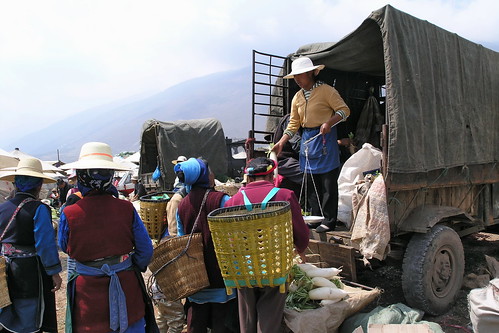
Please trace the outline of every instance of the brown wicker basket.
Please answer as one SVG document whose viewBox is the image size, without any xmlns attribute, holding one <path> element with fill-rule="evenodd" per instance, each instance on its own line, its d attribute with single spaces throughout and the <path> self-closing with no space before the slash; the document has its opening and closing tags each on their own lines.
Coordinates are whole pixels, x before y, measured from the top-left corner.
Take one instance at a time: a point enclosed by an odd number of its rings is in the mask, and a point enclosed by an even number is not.
<svg viewBox="0 0 499 333">
<path fill-rule="evenodd" d="M 140 197 L 140 216 L 146 228 L 151 239 L 155 240 L 159 240 L 167 227 L 166 208 L 169 198 L 161 199 L 157 200 L 153 200 L 152 197 L 165 195 L 166 193 L 170 198 L 173 194 L 173 192 L 157 192 L 159 193 L 154 193 Z"/>
<path fill-rule="evenodd" d="M 7 282 L 6 267 L 6 259 L 4 256 L 0 256 L 0 309 L 12 304 L 11 303 Z"/>
<path fill-rule="evenodd" d="M 159 287 L 167 300 L 173 301 L 190 296 L 200 290 L 209 286 L 209 282 L 204 261 L 202 235 L 201 233 L 193 233 L 189 244 L 189 235 L 168 238 L 154 249 L 153 257 L 149 267 Z M 182 254 L 183 250 L 186 253 Z"/>
</svg>

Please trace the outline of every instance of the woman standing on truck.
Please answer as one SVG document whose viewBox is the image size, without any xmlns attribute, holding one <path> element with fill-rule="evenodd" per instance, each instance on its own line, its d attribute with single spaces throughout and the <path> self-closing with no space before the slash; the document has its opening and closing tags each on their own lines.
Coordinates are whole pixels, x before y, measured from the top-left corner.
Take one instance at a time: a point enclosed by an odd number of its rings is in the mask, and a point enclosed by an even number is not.
<svg viewBox="0 0 499 333">
<path fill-rule="evenodd" d="M 281 139 L 276 143 L 272 149 L 278 156 L 285 145 L 297 132 L 301 127 L 302 135 L 300 154 L 300 169 L 307 174 L 306 184 L 308 201 L 311 207 L 313 215 L 319 215 L 325 218 L 321 225 L 316 229 L 317 233 L 335 230 L 338 207 L 338 190 L 337 179 L 340 165 L 339 150 L 337 139 L 336 124 L 347 119 L 350 114 L 350 110 L 336 89 L 315 78 L 325 65 L 314 65 L 309 57 L 300 57 L 293 61 L 291 73 L 283 77 L 287 79 L 293 78 L 301 89 L 294 96 L 291 104 L 290 121 Z"/>
</svg>

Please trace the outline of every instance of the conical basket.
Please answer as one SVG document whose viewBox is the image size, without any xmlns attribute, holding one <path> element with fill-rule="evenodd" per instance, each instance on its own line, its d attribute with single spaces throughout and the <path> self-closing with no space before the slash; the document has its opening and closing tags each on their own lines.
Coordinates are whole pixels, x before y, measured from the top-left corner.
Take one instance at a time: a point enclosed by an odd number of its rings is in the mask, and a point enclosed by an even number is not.
<svg viewBox="0 0 499 333">
<path fill-rule="evenodd" d="M 238 206 L 216 209 L 207 216 L 217 258 L 228 294 L 232 293 L 232 288 L 253 287 L 280 286 L 280 292 L 285 292 L 285 283 L 292 265 L 294 255 L 293 250 L 293 238 L 290 206 L 288 202 L 275 201 L 267 203 L 266 209 L 262 210 L 261 204 L 254 204 L 252 210 L 248 211 L 245 206 Z"/>
</svg>

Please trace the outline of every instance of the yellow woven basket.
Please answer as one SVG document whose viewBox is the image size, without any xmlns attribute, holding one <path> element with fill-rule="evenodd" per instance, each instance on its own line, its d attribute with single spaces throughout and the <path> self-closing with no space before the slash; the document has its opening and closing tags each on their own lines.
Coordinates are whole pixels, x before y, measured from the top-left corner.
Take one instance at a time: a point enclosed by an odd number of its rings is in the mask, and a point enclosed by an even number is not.
<svg viewBox="0 0 499 333">
<path fill-rule="evenodd" d="M 294 256 L 293 249 L 293 241 L 292 224 L 290 207 L 288 202 L 275 201 L 268 203 L 265 210 L 261 210 L 261 204 L 254 204 L 252 210 L 248 211 L 245 206 L 238 206 L 216 209 L 207 216 L 215 248 L 217 258 L 228 294 L 232 294 L 232 288 L 275 286 L 280 286 L 280 291 L 285 293 L 285 286 Z"/>
<path fill-rule="evenodd" d="M 0 309 L 12 304 L 11 303 L 7 282 L 6 267 L 6 260 L 4 256 L 0 256 Z"/>
<path fill-rule="evenodd" d="M 171 197 L 172 192 L 159 192 L 140 197 L 140 210 L 139 214 L 146 228 L 151 239 L 159 240 L 164 232 L 167 226 L 166 211 L 166 207 L 170 197 Z M 164 199 L 154 200 L 151 198 L 158 197 L 163 195 L 167 194 L 169 197 Z"/>
</svg>

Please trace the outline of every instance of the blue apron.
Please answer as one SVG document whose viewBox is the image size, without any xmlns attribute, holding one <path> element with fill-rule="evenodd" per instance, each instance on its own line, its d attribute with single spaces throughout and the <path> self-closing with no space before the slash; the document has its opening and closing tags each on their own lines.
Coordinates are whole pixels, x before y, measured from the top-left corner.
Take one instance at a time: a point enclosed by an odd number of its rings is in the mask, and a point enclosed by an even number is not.
<svg viewBox="0 0 499 333">
<path fill-rule="evenodd" d="M 335 169 L 340 166 L 339 148 L 337 142 L 337 130 L 335 126 L 324 136 L 320 135 L 308 143 L 304 143 L 308 140 L 319 133 L 320 127 L 315 128 L 303 128 L 300 150 L 300 168 L 302 172 L 314 174 L 322 174 Z"/>
</svg>

